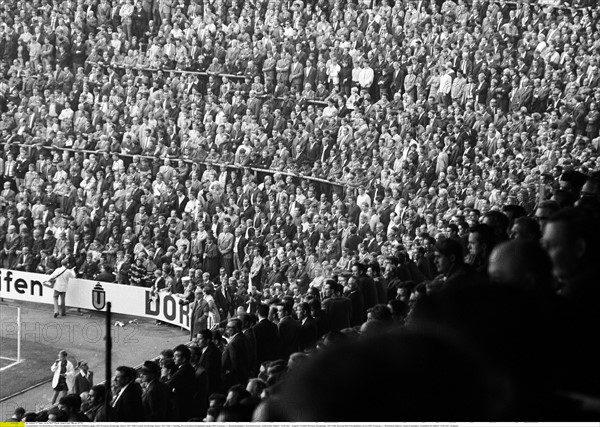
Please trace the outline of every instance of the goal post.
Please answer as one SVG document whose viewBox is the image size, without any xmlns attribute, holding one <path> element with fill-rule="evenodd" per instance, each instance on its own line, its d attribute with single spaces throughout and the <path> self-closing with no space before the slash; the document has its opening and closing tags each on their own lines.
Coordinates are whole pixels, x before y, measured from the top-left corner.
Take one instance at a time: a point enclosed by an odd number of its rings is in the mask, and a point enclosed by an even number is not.
<svg viewBox="0 0 600 427">
<path fill-rule="evenodd" d="M 21 362 L 21 329 L 22 331 L 21 322 L 21 307 L 17 307 L 17 363 Z"/>
<path fill-rule="evenodd" d="M 24 329 L 23 318 L 26 314 L 21 306 L 10 305 L 5 302 L 0 305 L 0 370 L 4 370 L 11 366 L 21 363 L 27 355 L 27 344 L 22 342 L 26 337 L 27 329 Z"/>
</svg>

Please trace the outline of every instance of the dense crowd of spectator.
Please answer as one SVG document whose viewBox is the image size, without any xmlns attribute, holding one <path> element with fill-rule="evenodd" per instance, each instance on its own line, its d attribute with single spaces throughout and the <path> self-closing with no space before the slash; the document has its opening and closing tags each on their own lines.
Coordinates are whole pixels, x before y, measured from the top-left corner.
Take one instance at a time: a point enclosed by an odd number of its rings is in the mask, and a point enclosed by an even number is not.
<svg viewBox="0 0 600 427">
<path fill-rule="evenodd" d="M 110 414 L 97 410 L 87 417 L 94 420 L 250 420 L 337 420 L 513 419 L 584 418 L 594 413 L 599 393 L 596 353 L 588 343 L 598 331 L 600 300 L 598 283 L 600 188 L 600 131 L 599 12 L 594 2 L 576 1 L 569 7 L 552 7 L 540 2 L 438 1 L 235 1 L 142 0 L 2 1 L 0 33 L 0 136 L 3 146 L 0 162 L 0 259 L 1 267 L 49 274 L 65 261 L 83 278 L 135 286 L 179 295 L 192 313 L 192 348 L 178 347 L 158 364 L 146 362 L 139 381 L 131 367 L 118 367 Z M 60 399 L 70 421 L 81 419 L 81 398 L 69 395 Z M 106 389 L 95 389 L 90 406 L 101 408 Z"/>
</svg>

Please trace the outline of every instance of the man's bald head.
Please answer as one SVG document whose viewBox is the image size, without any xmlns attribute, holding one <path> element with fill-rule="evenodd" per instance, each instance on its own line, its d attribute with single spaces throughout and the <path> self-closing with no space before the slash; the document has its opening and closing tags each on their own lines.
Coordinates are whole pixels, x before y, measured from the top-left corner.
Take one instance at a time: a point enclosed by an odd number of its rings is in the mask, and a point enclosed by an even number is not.
<svg viewBox="0 0 600 427">
<path fill-rule="evenodd" d="M 488 273 L 491 281 L 503 285 L 514 286 L 531 290 L 546 292 L 552 291 L 553 286 L 552 271 L 552 263 L 547 253 L 538 243 L 521 239 L 504 242 L 495 247 L 489 258 Z"/>
</svg>

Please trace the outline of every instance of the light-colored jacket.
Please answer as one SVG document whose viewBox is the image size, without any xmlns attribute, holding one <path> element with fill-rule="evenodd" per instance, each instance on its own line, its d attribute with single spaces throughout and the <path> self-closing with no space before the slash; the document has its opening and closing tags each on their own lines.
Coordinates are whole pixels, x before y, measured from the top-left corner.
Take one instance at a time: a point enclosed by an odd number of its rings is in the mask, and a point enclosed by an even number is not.
<svg viewBox="0 0 600 427">
<path fill-rule="evenodd" d="M 73 364 L 67 360 L 66 371 L 66 380 L 67 386 L 69 391 L 73 390 L 75 371 Z M 55 361 L 51 367 L 51 371 L 54 373 L 52 381 L 52 387 L 54 388 L 58 385 L 60 376 L 60 371 L 59 364 Z"/>
<path fill-rule="evenodd" d="M 54 279 L 56 279 L 53 289 L 59 292 L 66 292 L 67 290 L 68 282 L 70 278 L 76 278 L 74 271 L 63 266 L 61 266 L 54 271 L 48 280 L 51 281 Z"/>
</svg>

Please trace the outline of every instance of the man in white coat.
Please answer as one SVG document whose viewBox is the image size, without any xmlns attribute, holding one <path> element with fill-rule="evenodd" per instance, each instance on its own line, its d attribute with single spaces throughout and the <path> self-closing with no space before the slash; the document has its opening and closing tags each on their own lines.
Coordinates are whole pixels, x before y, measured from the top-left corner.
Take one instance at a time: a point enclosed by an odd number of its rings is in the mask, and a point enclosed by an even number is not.
<svg viewBox="0 0 600 427">
<path fill-rule="evenodd" d="M 51 367 L 51 371 L 54 373 L 52 381 L 52 385 L 54 392 L 51 404 L 55 403 L 59 397 L 62 397 L 67 395 L 69 391 L 73 389 L 73 382 L 75 371 L 73 364 L 67 359 L 67 353 L 65 350 L 61 350 L 58 354 L 58 358 Z"/>
</svg>

